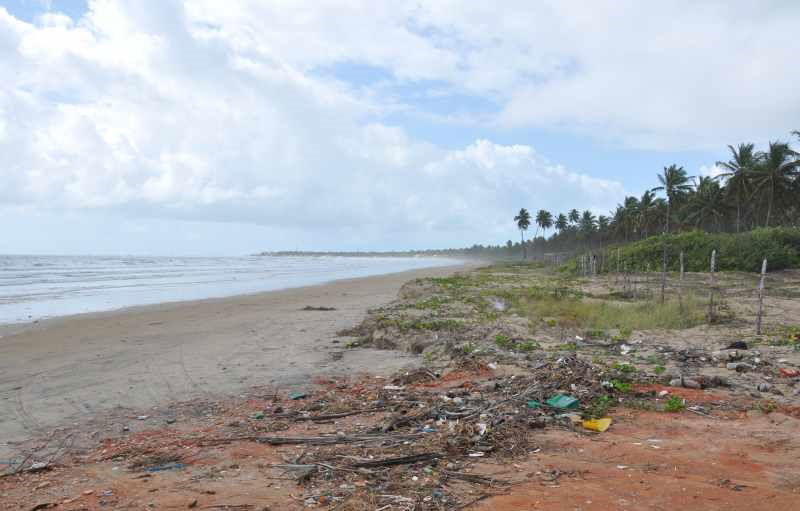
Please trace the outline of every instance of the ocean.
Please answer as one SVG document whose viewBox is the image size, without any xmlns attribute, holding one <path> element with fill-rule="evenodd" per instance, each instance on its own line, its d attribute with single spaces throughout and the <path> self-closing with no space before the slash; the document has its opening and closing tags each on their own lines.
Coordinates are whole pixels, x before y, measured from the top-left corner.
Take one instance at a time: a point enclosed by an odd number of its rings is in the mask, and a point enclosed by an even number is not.
<svg viewBox="0 0 800 511">
<path fill-rule="evenodd" d="M 251 256 L 247 257 L 148 257 L 0 255 L 0 324 L 28 322 L 65 315 L 113 310 L 132 306 L 230 296 L 318 284 L 340 279 L 391 273 L 421 268 L 458 264 L 457 260 L 431 257 Z"/>
</svg>

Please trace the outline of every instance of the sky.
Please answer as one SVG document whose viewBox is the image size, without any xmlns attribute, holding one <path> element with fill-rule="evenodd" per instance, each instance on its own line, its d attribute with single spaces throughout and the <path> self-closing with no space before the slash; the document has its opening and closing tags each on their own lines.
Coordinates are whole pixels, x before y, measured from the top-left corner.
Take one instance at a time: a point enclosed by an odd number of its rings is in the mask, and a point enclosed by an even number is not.
<svg viewBox="0 0 800 511">
<path fill-rule="evenodd" d="M 73 254 L 234 255 L 270 250 L 385 250 L 460 247 L 519 239 L 512 218 L 521 207 L 558 213 L 574 208 L 606 214 L 628 194 L 641 195 L 665 165 L 680 164 L 693 176 L 713 174 L 715 161 L 728 159 L 728 144 L 790 139 L 790 131 L 800 129 L 799 1 L 563 1 L 247 0 L 0 0 L 0 253 Z"/>
</svg>

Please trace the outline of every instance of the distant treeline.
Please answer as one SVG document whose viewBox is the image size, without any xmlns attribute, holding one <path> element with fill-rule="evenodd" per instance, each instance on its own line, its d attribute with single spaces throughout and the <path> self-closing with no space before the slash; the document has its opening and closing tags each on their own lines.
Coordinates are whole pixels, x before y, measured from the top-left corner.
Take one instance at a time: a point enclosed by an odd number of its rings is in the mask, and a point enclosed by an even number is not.
<svg viewBox="0 0 800 511">
<path fill-rule="evenodd" d="M 513 219 L 520 232 L 520 241 L 509 240 L 503 245 L 474 245 L 468 248 L 398 251 L 380 251 L 318 252 L 296 251 L 265 252 L 261 255 L 304 256 L 363 256 L 386 257 L 431 256 L 464 257 L 487 259 L 503 259 L 528 256 L 539 259 L 549 254 L 571 254 L 645 239 L 655 234 L 700 231 L 711 233 L 737 233 L 765 227 L 800 227 L 800 154 L 787 142 L 775 141 L 762 151 L 749 142 L 730 147 L 730 160 L 716 163 L 720 173 L 714 176 L 689 176 L 684 168 L 673 163 L 656 176 L 658 186 L 644 191 L 641 196 L 628 196 L 607 215 L 595 215 L 592 211 L 575 209 L 555 214 L 541 208 L 534 216 L 523 207 Z M 527 231 L 535 224 L 534 238 L 525 240 Z M 800 130 L 791 133 L 800 139 Z"/>
<path fill-rule="evenodd" d="M 774 141 L 764 150 L 759 150 L 751 142 L 728 147 L 731 155 L 728 161 L 716 163 L 720 173 L 714 176 L 689 176 L 683 167 L 674 164 L 664 168 L 657 176 L 659 186 L 646 190 L 640 197 L 629 196 L 609 214 L 596 216 L 590 211 L 571 210 L 556 214 L 541 209 L 533 216 L 524 208 L 513 218 L 521 234 L 521 243 L 507 242 L 505 249 L 520 255 L 531 254 L 536 258 L 547 252 L 595 250 L 613 243 L 622 243 L 644 239 L 653 234 L 683 232 L 697 230 L 713 233 L 737 233 L 761 227 L 799 227 L 800 219 L 800 154 L 788 142 Z M 533 223 L 537 227 L 533 239 L 524 241 L 524 235 Z M 548 229 L 554 229 L 555 233 L 547 238 Z M 800 138 L 800 130 L 791 134 Z"/>
<path fill-rule="evenodd" d="M 410 250 L 406 251 L 281 251 L 263 252 L 255 255 L 260 256 L 327 256 L 350 257 L 441 257 L 491 259 L 496 259 L 498 254 L 503 252 L 502 247 L 498 246 L 492 246 L 474 245 L 471 247 L 465 248 L 443 249 Z M 510 253 L 506 251 L 505 255 L 501 254 L 502 257 L 507 257 Z"/>
</svg>

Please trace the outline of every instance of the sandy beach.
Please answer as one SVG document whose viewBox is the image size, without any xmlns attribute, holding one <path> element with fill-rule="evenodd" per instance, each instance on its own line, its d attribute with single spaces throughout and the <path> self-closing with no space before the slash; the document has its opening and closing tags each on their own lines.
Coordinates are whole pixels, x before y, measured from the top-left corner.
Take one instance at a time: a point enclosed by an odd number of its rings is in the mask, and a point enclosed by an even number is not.
<svg viewBox="0 0 800 511">
<path fill-rule="evenodd" d="M 313 375 L 350 373 L 368 370 L 376 374 L 390 372 L 414 362 L 413 358 L 396 352 L 373 350 L 345 350 L 336 340 L 336 331 L 356 324 L 369 309 L 393 300 L 402 284 L 415 278 L 450 274 L 463 266 L 450 266 L 338 281 L 326 284 L 229 298 L 175 303 L 54 319 L 32 324 L 1 327 L 0 338 L 0 460 L 14 456 L 16 443 L 48 432 L 59 424 L 80 423 L 97 414 L 118 407 L 141 409 L 203 395 L 227 395 L 258 384 L 285 387 L 308 385 Z M 334 307 L 334 311 L 303 311 L 304 306 Z"/>
</svg>

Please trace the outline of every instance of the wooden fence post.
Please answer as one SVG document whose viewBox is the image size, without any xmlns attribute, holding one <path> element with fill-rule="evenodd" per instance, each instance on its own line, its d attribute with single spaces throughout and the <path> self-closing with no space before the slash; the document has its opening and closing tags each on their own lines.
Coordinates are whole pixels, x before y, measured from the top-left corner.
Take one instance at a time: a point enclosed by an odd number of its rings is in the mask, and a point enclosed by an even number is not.
<svg viewBox="0 0 800 511">
<path fill-rule="evenodd" d="M 715 319 L 714 296 L 715 278 L 716 250 L 712 250 L 710 265 L 710 291 L 708 313 L 708 319 L 709 323 L 713 322 Z"/>
<path fill-rule="evenodd" d="M 763 258 L 761 273 L 758 289 L 758 299 L 759 297 L 758 312 L 756 326 L 756 331 L 757 335 L 761 335 L 762 320 L 763 314 L 763 298 L 765 278 L 767 267 L 767 259 Z"/>
<path fill-rule="evenodd" d="M 684 278 L 684 253 L 682 250 L 680 253 L 680 281 L 683 282 Z"/>
<path fill-rule="evenodd" d="M 667 245 L 666 240 L 663 240 L 662 255 L 662 264 L 661 287 L 661 303 L 663 304 L 665 301 L 665 294 L 667 275 Z"/>
</svg>

